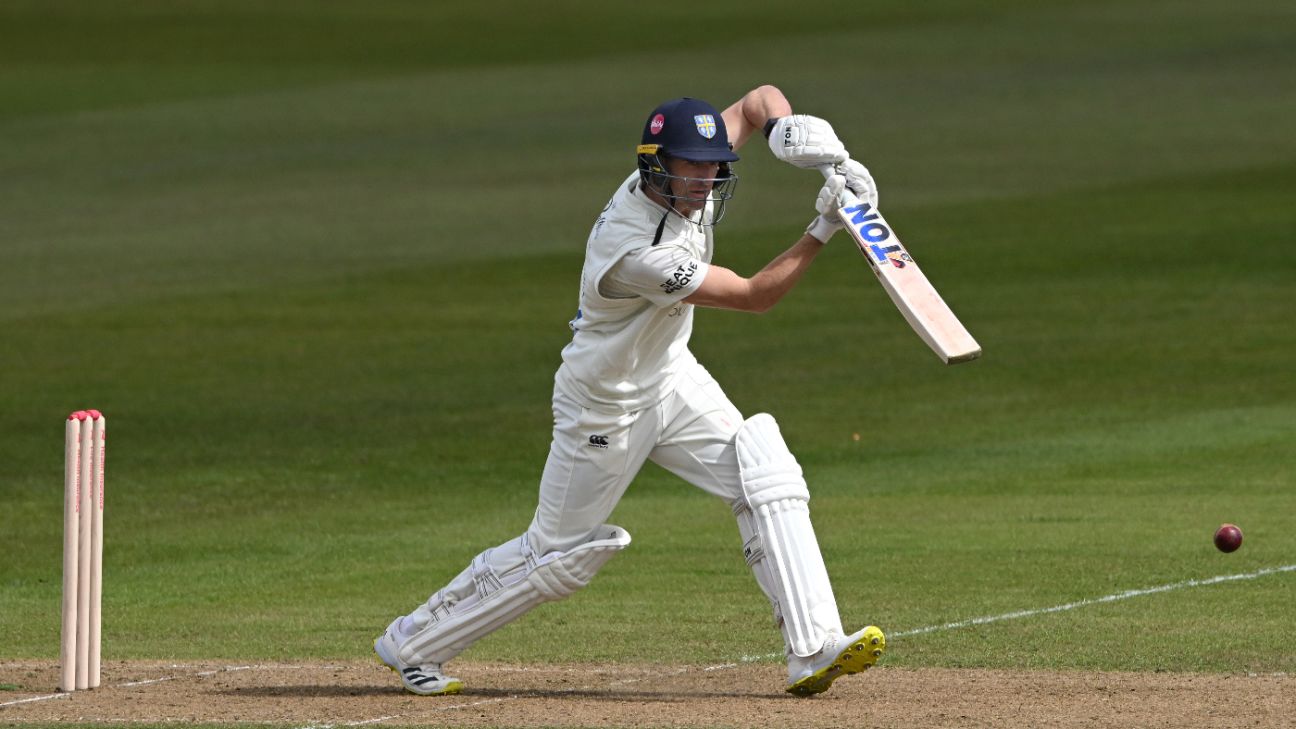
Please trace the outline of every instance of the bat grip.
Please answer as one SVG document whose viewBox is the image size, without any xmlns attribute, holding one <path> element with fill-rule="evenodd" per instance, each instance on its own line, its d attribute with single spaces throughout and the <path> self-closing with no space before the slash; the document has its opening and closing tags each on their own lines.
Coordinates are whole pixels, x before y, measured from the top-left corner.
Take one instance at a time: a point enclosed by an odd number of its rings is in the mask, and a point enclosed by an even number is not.
<svg viewBox="0 0 1296 729">
<path fill-rule="evenodd" d="M 851 191 L 844 187 L 839 197 L 839 204 L 843 207 L 858 205 L 860 202 L 859 198 Z M 826 180 L 837 173 L 834 165 L 830 164 L 823 164 L 816 167 Z"/>
</svg>

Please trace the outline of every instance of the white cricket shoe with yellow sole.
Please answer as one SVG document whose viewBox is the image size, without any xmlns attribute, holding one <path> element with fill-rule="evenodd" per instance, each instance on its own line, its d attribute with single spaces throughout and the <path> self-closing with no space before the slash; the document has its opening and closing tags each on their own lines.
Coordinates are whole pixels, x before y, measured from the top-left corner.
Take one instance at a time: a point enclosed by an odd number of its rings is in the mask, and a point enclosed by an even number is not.
<svg viewBox="0 0 1296 729">
<path fill-rule="evenodd" d="M 847 637 L 830 633 L 821 650 L 814 655 L 804 658 L 794 655 L 790 656 L 788 663 L 789 680 L 786 692 L 800 696 L 808 696 L 827 691 L 835 680 L 843 675 L 858 673 L 866 670 L 877 662 L 884 652 L 886 643 L 884 633 L 876 626 L 869 626 Z"/>
<path fill-rule="evenodd" d="M 374 650 L 382 663 L 400 676 L 405 690 L 418 695 L 440 695 L 459 694 L 463 689 L 463 683 L 460 679 L 448 676 L 442 673 L 440 664 L 425 664 L 414 666 L 402 664 L 398 658 L 398 645 L 393 634 L 401 618 L 398 618 L 374 643 Z"/>
</svg>

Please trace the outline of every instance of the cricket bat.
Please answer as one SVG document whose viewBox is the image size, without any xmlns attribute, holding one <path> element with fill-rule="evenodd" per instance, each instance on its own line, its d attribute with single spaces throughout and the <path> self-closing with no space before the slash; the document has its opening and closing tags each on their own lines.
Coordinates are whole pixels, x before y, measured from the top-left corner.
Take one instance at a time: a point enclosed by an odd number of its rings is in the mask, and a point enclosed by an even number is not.
<svg viewBox="0 0 1296 729">
<path fill-rule="evenodd" d="M 890 298 L 920 338 L 948 365 L 973 360 L 981 355 L 981 347 L 962 324 L 929 281 L 881 213 L 869 204 L 860 200 L 848 188 L 842 192 L 837 213 Z M 835 173 L 831 164 L 819 168 L 827 178 Z"/>
</svg>

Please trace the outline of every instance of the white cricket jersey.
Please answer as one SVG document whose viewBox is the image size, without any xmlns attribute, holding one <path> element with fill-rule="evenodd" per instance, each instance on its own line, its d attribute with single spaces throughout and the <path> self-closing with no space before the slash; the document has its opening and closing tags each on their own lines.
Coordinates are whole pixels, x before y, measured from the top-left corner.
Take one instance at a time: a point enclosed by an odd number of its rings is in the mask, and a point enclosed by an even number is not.
<svg viewBox="0 0 1296 729">
<path fill-rule="evenodd" d="M 556 388 L 581 404 L 603 410 L 632 412 L 659 402 L 673 387 L 675 377 L 696 360 L 688 349 L 694 306 L 681 301 L 698 289 L 708 270 L 713 251 L 712 226 L 698 226 L 652 201 L 639 189 L 640 179 L 637 170 L 621 184 L 595 223 L 587 242 L 576 318 L 570 322 L 574 338 L 562 351 L 563 363 L 555 376 Z M 713 214 L 709 203 L 703 215 Z M 660 224 L 661 236 L 654 246 Z"/>
</svg>

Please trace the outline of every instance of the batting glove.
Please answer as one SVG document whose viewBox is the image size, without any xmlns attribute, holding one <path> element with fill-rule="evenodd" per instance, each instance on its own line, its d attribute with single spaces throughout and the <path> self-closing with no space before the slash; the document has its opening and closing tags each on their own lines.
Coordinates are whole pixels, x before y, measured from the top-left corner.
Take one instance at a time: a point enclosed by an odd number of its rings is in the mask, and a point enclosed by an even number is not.
<svg viewBox="0 0 1296 729">
<path fill-rule="evenodd" d="M 840 197 L 847 184 L 846 178 L 838 173 L 826 179 L 824 185 L 819 192 L 814 206 L 820 214 L 810 223 L 805 232 L 825 245 L 831 237 L 844 226 L 837 214 L 837 210 L 841 207 Z"/>
<path fill-rule="evenodd" d="M 776 158 L 800 168 L 814 168 L 821 165 L 841 163 L 849 157 L 846 150 L 827 120 L 807 115 L 792 115 L 772 120 L 773 124 L 767 126 L 766 134 L 771 150 Z"/>
<path fill-rule="evenodd" d="M 869 204 L 876 210 L 878 202 L 878 194 L 876 185 L 868 169 L 862 164 L 852 159 L 847 159 L 837 164 L 836 171 L 846 178 L 846 187 L 864 202 Z"/>
</svg>

